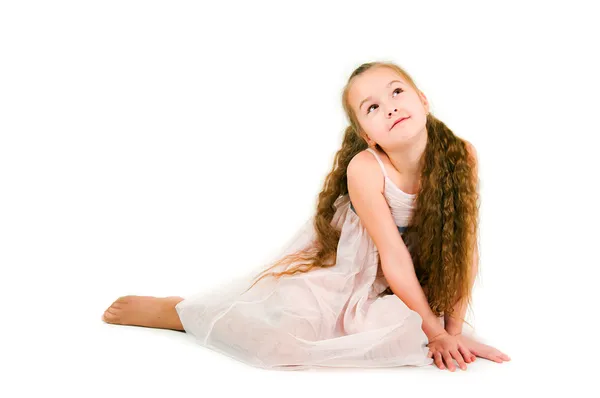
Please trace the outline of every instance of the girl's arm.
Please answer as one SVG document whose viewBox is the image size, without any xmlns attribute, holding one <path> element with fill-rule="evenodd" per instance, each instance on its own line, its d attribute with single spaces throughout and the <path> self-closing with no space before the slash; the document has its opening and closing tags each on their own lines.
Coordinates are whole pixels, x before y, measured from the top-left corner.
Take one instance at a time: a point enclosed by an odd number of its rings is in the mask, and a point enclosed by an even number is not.
<svg viewBox="0 0 600 398">
<path fill-rule="evenodd" d="M 447 330 L 441 325 L 438 318 L 432 311 L 426 296 L 417 278 L 412 259 L 409 255 L 400 257 L 400 259 L 395 261 L 398 257 L 382 257 L 381 262 L 382 271 L 394 294 L 400 298 L 410 309 L 417 312 L 422 317 L 422 329 L 430 341 L 441 334 L 449 334 Z"/>
<path fill-rule="evenodd" d="M 448 315 L 444 315 L 444 328 L 449 334 L 453 335 L 462 334 L 463 320 L 466 314 L 467 304 L 466 299 L 462 299 L 457 301 L 453 307 L 454 313 L 452 316 Z M 477 244 L 475 244 L 473 259 L 473 265 L 471 275 L 470 285 L 470 289 L 472 289 L 477 272 L 478 268 L 478 264 L 479 256 Z"/>
<path fill-rule="evenodd" d="M 444 315 L 444 325 L 446 331 L 450 334 L 458 334 L 462 333 L 463 320 L 465 316 L 467 307 L 466 299 L 457 300 L 457 301 L 453 307 L 454 311 L 454 316 Z M 466 145 L 469 154 L 473 163 L 473 173 L 474 183 L 478 192 L 479 192 L 478 159 L 477 153 L 475 147 L 468 141 L 463 139 Z M 473 264 L 471 272 L 470 288 L 471 290 L 478 270 L 479 257 L 477 240 L 476 240 L 473 255 Z"/>
<path fill-rule="evenodd" d="M 363 152 L 356 155 L 350 162 L 347 168 L 347 181 L 350 198 L 358 216 L 374 243 L 379 253 L 382 271 L 394 294 L 402 300 L 408 308 L 418 313 L 422 319 L 422 328 L 430 341 L 437 335 L 448 334 L 432 311 L 422 288 L 417 278 L 411 256 L 399 233 L 388 205 L 383 194 L 383 180 L 380 168 L 372 155 Z"/>
</svg>

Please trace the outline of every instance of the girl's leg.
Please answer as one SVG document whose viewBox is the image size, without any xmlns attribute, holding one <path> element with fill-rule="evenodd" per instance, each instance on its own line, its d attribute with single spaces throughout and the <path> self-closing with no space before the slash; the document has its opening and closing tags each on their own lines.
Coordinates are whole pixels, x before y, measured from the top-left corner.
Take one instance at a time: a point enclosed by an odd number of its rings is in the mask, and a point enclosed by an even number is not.
<svg viewBox="0 0 600 398">
<path fill-rule="evenodd" d="M 123 325 L 129 325 L 185 331 L 175 309 L 176 304 L 183 300 L 183 297 L 173 296 L 163 298 L 148 296 L 123 296 L 114 301 L 110 307 L 103 313 L 102 320 L 107 323 Z"/>
</svg>

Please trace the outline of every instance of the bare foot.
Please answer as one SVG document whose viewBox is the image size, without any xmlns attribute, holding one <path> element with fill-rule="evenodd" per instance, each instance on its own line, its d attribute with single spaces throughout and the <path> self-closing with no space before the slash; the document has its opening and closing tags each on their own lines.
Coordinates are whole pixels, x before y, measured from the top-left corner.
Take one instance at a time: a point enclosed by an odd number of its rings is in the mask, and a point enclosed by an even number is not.
<svg viewBox="0 0 600 398">
<path fill-rule="evenodd" d="M 175 309 L 175 305 L 184 299 L 181 297 L 173 296 L 162 298 L 147 296 L 130 296 L 119 297 L 104 313 L 102 317 L 103 321 L 113 324 L 142 326 L 147 327 L 169 329 L 184 331 L 178 315 Z"/>
</svg>

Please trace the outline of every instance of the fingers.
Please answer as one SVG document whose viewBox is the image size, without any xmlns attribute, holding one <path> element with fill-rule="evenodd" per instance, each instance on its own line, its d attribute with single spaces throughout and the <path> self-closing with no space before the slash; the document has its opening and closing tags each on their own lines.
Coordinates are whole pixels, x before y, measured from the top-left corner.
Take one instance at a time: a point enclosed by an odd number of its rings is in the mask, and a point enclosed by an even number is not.
<svg viewBox="0 0 600 398">
<path fill-rule="evenodd" d="M 445 367 L 442 360 L 442 356 L 440 352 L 436 352 L 433 354 L 434 362 L 438 368 L 442 370 L 446 368 Z"/>
<path fill-rule="evenodd" d="M 487 347 L 491 350 L 491 354 L 496 357 L 502 361 L 509 361 L 511 360 L 510 357 L 499 350 L 493 347 L 489 346 L 485 346 Z"/>
<path fill-rule="evenodd" d="M 463 371 L 468 369 L 467 368 L 467 367 L 463 357 L 461 353 L 457 350 L 453 350 L 449 352 L 451 353 L 451 354 L 457 362 L 461 370 L 462 369 Z"/>
<path fill-rule="evenodd" d="M 453 372 L 457 369 L 456 368 L 453 359 L 455 359 L 462 370 L 467 370 L 467 366 L 463 356 L 458 350 L 446 352 L 445 353 L 439 352 L 432 353 L 431 350 L 428 354 L 428 357 L 433 358 L 435 364 L 438 368 L 442 370 L 447 369 Z M 470 359 L 469 355 L 473 356 L 468 351 L 464 354 Z"/>
<path fill-rule="evenodd" d="M 491 356 L 495 362 L 501 363 L 504 361 L 510 361 L 510 357 L 509 357 L 505 354 L 497 350 Z"/>
<path fill-rule="evenodd" d="M 504 361 L 509 361 L 512 359 L 508 356 L 497 349 L 491 346 L 483 344 L 478 345 L 482 347 L 477 348 L 477 350 L 471 349 L 471 352 L 475 355 L 479 357 L 487 359 L 500 363 Z"/>
<path fill-rule="evenodd" d="M 455 370 L 455 366 L 453 362 L 451 354 L 448 352 L 444 352 L 442 355 L 444 359 L 446 365 L 451 372 L 454 372 Z"/>
<path fill-rule="evenodd" d="M 467 363 L 470 363 L 474 361 L 476 357 L 472 351 L 471 351 L 467 348 L 463 346 L 461 346 L 460 345 L 459 350 Z"/>
<path fill-rule="evenodd" d="M 491 348 L 492 349 L 484 350 L 477 355 L 481 357 L 499 363 L 510 360 L 510 357 L 495 349 Z"/>
</svg>

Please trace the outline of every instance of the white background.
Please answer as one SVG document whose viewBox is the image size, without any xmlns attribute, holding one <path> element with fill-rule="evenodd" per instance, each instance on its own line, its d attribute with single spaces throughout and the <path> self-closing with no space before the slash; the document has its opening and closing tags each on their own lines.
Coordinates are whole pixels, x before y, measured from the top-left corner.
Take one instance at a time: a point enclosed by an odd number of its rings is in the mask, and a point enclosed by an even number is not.
<svg viewBox="0 0 600 398">
<path fill-rule="evenodd" d="M 198 2 L 106 1 L 2 2 L 0 8 L 0 250 L 2 309 L 2 396 L 191 396 L 246 394 L 266 396 L 462 396 L 500 396 L 517 392 L 571 392 L 577 395 L 591 386 L 592 367 L 597 365 L 597 329 L 593 329 L 598 273 L 598 107 L 597 15 L 588 2 L 491 2 L 367 1 L 337 2 Z M 125 295 L 188 296 L 262 266 L 311 215 L 347 123 L 341 107 L 341 89 L 356 66 L 374 60 L 393 61 L 407 70 L 430 100 L 433 113 L 456 133 L 474 144 L 479 154 L 481 189 L 481 268 L 470 319 L 485 341 L 513 358 L 501 364 L 479 359 L 464 372 L 410 367 L 374 370 L 352 369 L 273 373 L 253 368 L 199 346 L 186 333 L 105 324 L 100 315 L 117 297 Z"/>
</svg>

